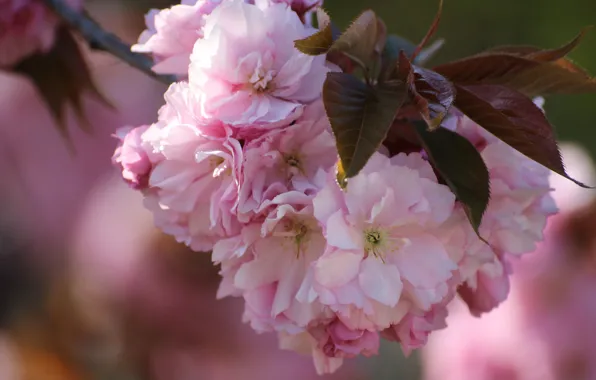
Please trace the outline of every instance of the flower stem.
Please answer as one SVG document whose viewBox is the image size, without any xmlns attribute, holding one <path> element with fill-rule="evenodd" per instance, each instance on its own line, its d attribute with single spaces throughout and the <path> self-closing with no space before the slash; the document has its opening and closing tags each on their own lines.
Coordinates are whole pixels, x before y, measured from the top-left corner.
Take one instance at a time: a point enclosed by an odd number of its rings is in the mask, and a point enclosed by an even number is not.
<svg viewBox="0 0 596 380">
<path fill-rule="evenodd" d="M 44 0 L 47 6 L 51 9 L 64 21 L 72 28 L 76 30 L 87 42 L 92 49 L 102 50 L 111 54 L 120 60 L 150 76 L 166 84 L 170 84 L 176 81 L 175 76 L 163 75 L 159 75 L 152 71 L 153 61 L 148 57 L 137 53 L 131 52 L 130 45 L 126 44 L 117 36 L 105 30 L 85 11 L 79 11 L 70 6 L 65 0 Z"/>
</svg>

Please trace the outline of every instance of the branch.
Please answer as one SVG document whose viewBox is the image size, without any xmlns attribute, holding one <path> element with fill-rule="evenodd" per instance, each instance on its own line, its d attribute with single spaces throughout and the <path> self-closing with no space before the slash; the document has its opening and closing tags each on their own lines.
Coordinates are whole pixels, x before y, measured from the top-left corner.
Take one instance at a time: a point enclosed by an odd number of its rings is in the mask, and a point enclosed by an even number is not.
<svg viewBox="0 0 596 380">
<path fill-rule="evenodd" d="M 44 0 L 47 6 L 52 10 L 71 27 L 78 31 L 87 42 L 91 48 L 105 51 L 109 53 L 133 67 L 158 80 L 166 84 L 170 84 L 176 81 L 176 77 L 174 76 L 156 74 L 152 69 L 153 61 L 148 57 L 138 53 L 131 52 L 130 45 L 126 44 L 117 36 L 104 30 L 93 18 L 84 11 L 80 12 L 71 7 L 65 0 Z"/>
</svg>

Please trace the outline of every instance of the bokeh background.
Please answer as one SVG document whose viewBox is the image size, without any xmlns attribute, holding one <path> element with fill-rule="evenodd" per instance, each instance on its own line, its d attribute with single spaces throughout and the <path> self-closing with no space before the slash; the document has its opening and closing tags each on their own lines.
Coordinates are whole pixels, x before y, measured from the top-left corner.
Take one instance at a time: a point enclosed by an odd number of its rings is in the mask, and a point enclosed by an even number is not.
<svg viewBox="0 0 596 380">
<path fill-rule="evenodd" d="M 277 350 L 274 337 L 257 335 L 241 322 L 242 304 L 237 300 L 214 300 L 218 277 L 207 256 L 192 253 L 158 233 L 151 225 L 151 216 L 142 209 L 141 199 L 122 183 L 109 162 L 117 141 L 111 136 L 119 126 L 149 123 L 155 118 L 165 87 L 103 53 L 88 52 L 88 59 L 98 84 L 118 108 L 114 112 L 89 98 L 85 104 L 93 129 L 91 134 L 80 131 L 72 114 L 68 122 L 77 151 L 73 156 L 54 127 L 52 118 L 26 79 L 0 72 L 0 291 L 0 380 L 156 380 L 317 379 L 310 359 Z M 445 0 L 443 18 L 437 35 L 447 42 L 430 64 L 463 57 L 497 45 L 523 44 L 554 48 L 572 39 L 581 28 L 596 23 L 596 0 Z M 326 0 L 325 6 L 336 23 L 343 27 L 362 10 L 370 7 L 382 16 L 390 31 L 415 41 L 421 39 L 435 14 L 438 0 Z M 596 95 L 547 98 L 546 111 L 561 140 L 576 143 L 593 157 L 596 153 Z M 406 360 L 397 345 L 387 344 L 379 357 L 352 361 L 330 379 L 422 380 L 424 370 L 418 352 Z M 87 9 L 105 26 L 132 44 L 144 28 L 143 15 L 151 8 L 161 8 L 174 4 L 164 0 L 86 0 Z M 502 380 L 514 379 L 592 380 L 596 375 L 567 371 L 555 376 L 520 377 L 511 372 L 495 371 L 493 377 L 444 377 L 455 380 Z M 570 57 L 592 73 L 596 73 L 596 35 L 594 31 Z M 501 335 L 521 334 L 505 322 L 486 326 Z M 434 345 L 425 362 L 450 351 L 450 344 Z M 584 231 L 593 222 L 585 217 L 574 225 L 574 231 Z M 583 303 L 595 309 L 596 298 L 588 293 Z M 458 341 L 457 330 L 442 339 Z M 577 165 L 585 164 L 590 158 L 580 157 Z M 596 349 L 591 357 L 586 360 L 596 362 Z M 482 336 L 482 325 L 473 333 Z M 572 370 L 583 364 L 571 362 Z"/>
</svg>

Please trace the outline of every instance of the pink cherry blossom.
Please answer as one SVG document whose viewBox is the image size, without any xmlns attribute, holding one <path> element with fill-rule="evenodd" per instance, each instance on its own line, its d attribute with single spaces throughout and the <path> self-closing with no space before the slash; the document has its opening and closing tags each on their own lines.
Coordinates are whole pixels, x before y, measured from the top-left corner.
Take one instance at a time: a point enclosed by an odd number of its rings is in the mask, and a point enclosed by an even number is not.
<svg viewBox="0 0 596 380">
<path fill-rule="evenodd" d="M 365 356 L 370 356 L 378 354 L 380 340 L 378 332 L 365 330 L 353 330 L 348 327 L 337 318 L 330 323 L 310 329 L 310 334 L 317 339 L 319 347 L 327 357 L 336 358 L 350 358 L 361 354 Z"/>
<path fill-rule="evenodd" d="M 239 192 L 238 216 L 241 221 L 247 222 L 256 215 L 265 211 L 270 207 L 272 199 L 287 192 L 286 199 L 291 203 L 291 198 L 296 196 L 300 199 L 302 194 L 314 195 L 318 190 L 318 172 L 330 170 L 337 160 L 337 153 L 333 136 L 330 131 L 330 126 L 321 101 L 307 107 L 304 114 L 291 126 L 269 132 L 259 138 L 248 143 L 244 149 L 244 157 L 243 174 Z"/>
<path fill-rule="evenodd" d="M 115 135 L 121 140 L 120 146 L 116 150 L 113 157 L 113 162 L 121 167 L 123 178 L 129 183 L 132 188 L 140 190 L 148 187 L 149 176 L 152 166 L 147 153 L 143 146 L 142 135 L 150 126 L 141 126 L 136 128 L 128 127 L 120 128 Z"/>
<path fill-rule="evenodd" d="M 314 9 L 323 5 L 323 0 L 255 0 L 256 3 L 262 2 L 275 4 L 276 3 L 283 3 L 288 5 L 299 17 L 303 23 L 310 25 L 310 19 Z"/>
<path fill-rule="evenodd" d="M 487 145 L 481 152 L 483 158 L 489 170 L 491 183 L 491 199 L 480 229 L 480 234 L 489 241 L 494 249 L 513 254 L 521 254 L 529 252 L 536 248 L 536 243 L 542 239 L 542 232 L 546 224 L 547 217 L 555 213 L 557 209 L 550 194 L 551 190 L 548 180 L 550 174 L 548 170 L 527 158 L 502 142 L 496 142 Z"/>
<path fill-rule="evenodd" d="M 408 356 L 413 350 L 420 348 L 426 345 L 429 336 L 431 332 L 447 327 L 445 320 L 447 316 L 446 302 L 435 305 L 428 311 L 419 311 L 409 312 L 398 324 L 394 325 L 387 329 L 383 330 L 382 337 L 391 341 L 396 341 L 400 343 L 403 351 Z M 447 298 L 447 301 L 451 301 L 452 298 Z"/>
<path fill-rule="evenodd" d="M 132 52 L 151 53 L 157 63 L 153 68 L 154 72 L 165 74 L 175 74 L 184 77 L 188 76 L 188 69 L 190 62 L 190 58 L 195 42 L 203 36 L 203 28 L 206 18 L 223 0 L 183 0 L 180 4 L 161 10 L 152 9 L 146 16 L 147 29 L 140 35 L 138 43 L 132 47 Z"/>
<path fill-rule="evenodd" d="M 232 211 L 237 199 L 240 163 L 242 159 L 242 149 L 238 140 L 229 137 L 229 130 L 219 123 L 208 122 L 194 116 L 187 84 L 182 82 L 172 85 L 166 96 L 167 104 L 160 111 L 160 120 L 145 131 L 142 137 L 144 143 L 152 147 L 146 151 L 153 165 L 149 177 L 148 188 L 145 192 L 145 204 L 154 213 L 156 225 L 166 233 L 174 235 L 178 241 L 183 242 L 196 250 L 210 250 L 217 239 L 238 233 L 239 227 Z"/>
<path fill-rule="evenodd" d="M 491 186 L 491 199 L 480 229 L 480 235 L 490 243 L 493 248 L 500 252 L 519 254 L 530 252 L 535 248 L 536 242 L 542 240 L 542 233 L 548 216 L 554 214 L 557 210 L 551 195 L 551 188 L 548 181 L 550 173 L 548 169 L 533 161 L 498 139 L 465 116 L 456 111 L 453 117 L 448 120 L 444 126 L 466 137 L 478 148 L 489 170 Z M 537 98 L 534 103 L 541 108 L 543 99 Z"/>
<path fill-rule="evenodd" d="M 492 262 L 488 262 L 481 266 L 474 276 L 462 285 L 458 290 L 459 295 L 467 304 L 472 315 L 477 316 L 492 310 L 504 301 L 508 297 L 510 287 L 509 278 L 511 271 L 508 263 L 497 257 L 495 257 Z"/>
<path fill-rule="evenodd" d="M 296 117 L 303 105 L 312 102 L 320 97 L 324 80 L 328 69 L 323 55 L 314 57 L 303 54 L 294 48 L 294 41 L 311 35 L 316 29 L 305 26 L 294 12 L 285 4 L 274 4 L 264 7 L 245 3 L 241 0 L 230 0 L 223 3 L 207 18 L 204 28 L 204 38 L 197 41 L 192 54 L 189 75 L 190 87 L 199 95 L 202 115 L 220 119 L 225 123 L 233 125 L 259 125 L 266 128 L 279 126 L 279 122 Z"/>
<path fill-rule="evenodd" d="M 246 302 L 244 319 L 258 332 L 273 331 L 284 331 L 295 334 L 303 331 L 312 322 L 331 313 L 317 302 L 307 303 L 298 301 L 296 297 L 306 272 L 312 262 L 321 256 L 325 247 L 325 240 L 318 224 L 312 215 L 312 208 L 309 197 L 304 196 L 304 206 L 297 208 L 287 204 L 281 204 L 262 224 L 259 240 L 253 238 L 254 242 L 245 246 L 240 252 L 223 254 L 223 257 L 234 258 L 240 256 L 248 256 L 247 260 L 241 260 L 233 271 L 222 272 L 225 281 L 226 275 L 231 275 L 234 288 L 240 290 Z M 214 250 L 214 257 L 221 258 L 222 245 L 218 243 Z M 247 241 L 249 233 L 244 235 L 243 241 Z"/>
<path fill-rule="evenodd" d="M 325 355 L 316 338 L 314 338 L 310 333 L 306 332 L 298 334 L 290 334 L 282 332 L 278 336 L 281 349 L 291 350 L 302 354 L 312 356 L 315 367 L 319 375 L 334 373 L 343 363 L 343 358 L 339 357 L 332 357 Z"/>
<path fill-rule="evenodd" d="M 26 57 L 35 53 L 46 53 L 53 47 L 55 39 L 55 32 L 60 20 L 48 9 L 42 0 L 0 0 L 0 68 L 11 67 Z M 67 0 L 68 4 L 76 8 L 80 8 L 82 0 Z"/>
<path fill-rule="evenodd" d="M 307 278 L 299 297 L 313 301 L 317 299 L 337 312 L 342 322 L 352 329 L 383 329 L 399 322 L 412 306 L 426 310 L 443 299 L 448 293 L 448 282 L 457 266 L 449 257 L 439 239 L 432 232 L 451 215 L 454 205 L 454 194 L 445 186 L 439 185 L 436 180 L 422 177 L 419 172 L 399 163 L 405 159 L 401 156 L 391 159 L 376 153 L 361 173 L 349 181 L 346 190 L 342 192 L 331 174 L 327 184 L 314 199 L 315 215 L 323 226 L 328 245 L 325 254 L 312 265 L 312 272 Z"/>
</svg>

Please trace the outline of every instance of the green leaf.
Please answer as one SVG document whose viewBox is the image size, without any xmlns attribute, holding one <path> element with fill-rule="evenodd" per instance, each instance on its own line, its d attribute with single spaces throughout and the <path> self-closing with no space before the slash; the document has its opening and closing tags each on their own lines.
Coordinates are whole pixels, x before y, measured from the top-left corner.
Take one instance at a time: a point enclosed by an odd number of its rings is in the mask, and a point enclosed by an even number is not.
<svg viewBox="0 0 596 380">
<path fill-rule="evenodd" d="M 75 149 L 71 144 L 64 114 L 66 106 L 71 106 L 79 118 L 79 127 L 88 132 L 90 131 L 89 121 L 84 113 L 84 107 L 82 101 L 84 92 L 93 96 L 105 106 L 113 109 L 114 107 L 100 91 L 94 82 L 86 62 L 75 39 L 67 27 L 62 26 L 56 32 L 56 41 L 52 50 L 45 54 L 34 55 L 19 63 L 13 70 L 28 77 L 36 87 L 54 117 L 59 131 L 63 136 L 71 149 Z"/>
<path fill-rule="evenodd" d="M 333 29 L 331 21 L 327 13 L 322 9 L 318 7 L 317 12 L 319 31 L 304 39 L 295 41 L 295 47 L 304 54 L 311 55 L 318 55 L 326 53 L 332 46 L 335 40 L 333 33 Z"/>
<path fill-rule="evenodd" d="M 480 154 L 473 144 L 461 135 L 444 128 L 439 128 L 434 131 L 428 131 L 425 124 L 421 122 L 414 122 L 414 126 L 421 143 L 433 166 L 438 172 L 463 206 L 472 226 L 477 233 L 490 198 L 489 172 Z"/>
<path fill-rule="evenodd" d="M 569 179 L 583 187 L 588 187 L 567 175 L 561 157 L 552 127 L 541 110 L 528 98 L 515 90 L 499 85 L 457 85 L 458 96 L 454 105 L 471 119 L 491 133 L 524 155 L 549 169 Z"/>
<path fill-rule="evenodd" d="M 347 179 L 355 176 L 366 164 L 368 160 L 380 146 L 385 138 L 398 111 L 406 98 L 407 90 L 403 82 L 396 81 L 373 87 L 364 83 L 354 76 L 344 73 L 332 72 L 327 74 L 327 78 L 323 87 L 323 98 L 326 111 L 334 133 L 341 162 L 340 173 Z"/>
</svg>

